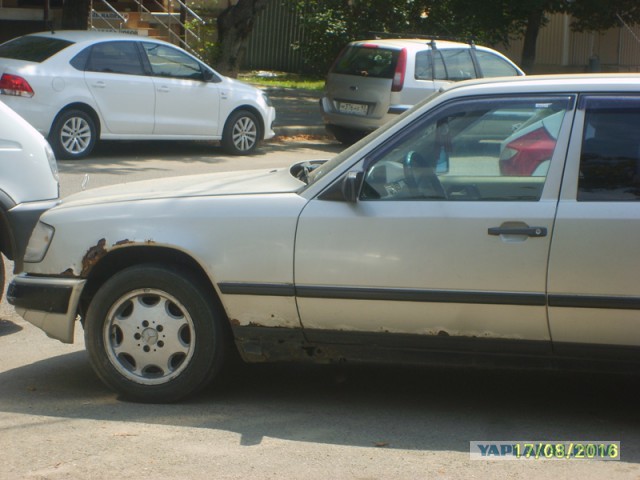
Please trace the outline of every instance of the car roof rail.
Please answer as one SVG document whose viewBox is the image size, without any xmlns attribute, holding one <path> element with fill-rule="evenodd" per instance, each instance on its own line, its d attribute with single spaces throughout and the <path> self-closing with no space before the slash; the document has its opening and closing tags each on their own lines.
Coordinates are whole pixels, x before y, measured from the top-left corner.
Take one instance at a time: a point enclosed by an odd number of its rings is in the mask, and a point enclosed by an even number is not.
<svg viewBox="0 0 640 480">
<path fill-rule="evenodd" d="M 473 48 L 475 48 L 475 36 L 470 36 L 465 38 L 452 36 L 431 35 L 408 33 L 400 33 L 386 32 L 370 31 L 368 34 L 370 38 L 381 39 L 422 39 L 429 40 L 432 48 L 436 48 L 436 40 L 447 41 L 452 41 L 469 44 Z"/>
</svg>

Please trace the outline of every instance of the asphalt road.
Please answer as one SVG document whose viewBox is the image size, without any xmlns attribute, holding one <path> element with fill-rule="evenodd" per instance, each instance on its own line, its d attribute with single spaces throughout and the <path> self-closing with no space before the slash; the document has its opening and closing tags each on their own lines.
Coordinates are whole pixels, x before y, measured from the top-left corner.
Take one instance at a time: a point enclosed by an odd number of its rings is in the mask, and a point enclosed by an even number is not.
<svg viewBox="0 0 640 480">
<path fill-rule="evenodd" d="M 288 365 L 254 365 L 234 369 L 223 384 L 176 405 L 147 405 L 124 402 L 102 385 L 90 368 L 79 329 L 73 346 L 50 339 L 19 317 L 3 299 L 0 310 L 0 480 L 21 479 L 264 479 L 511 479 L 640 479 L 640 419 L 637 396 L 639 378 L 607 375 L 536 372 L 513 372 L 377 367 L 315 367 Z M 225 157 L 215 144 L 181 144 L 117 143 L 101 149 L 96 157 L 80 162 L 60 162 L 63 197 L 78 190 L 89 173 L 88 188 L 132 180 L 214 171 L 285 166 L 299 160 L 331 157 L 340 149 L 338 145 L 302 140 L 294 143 L 271 143 L 253 158 Z M 568 460 L 470 461 L 469 442 L 486 440 L 621 441 L 621 461 Z"/>
</svg>

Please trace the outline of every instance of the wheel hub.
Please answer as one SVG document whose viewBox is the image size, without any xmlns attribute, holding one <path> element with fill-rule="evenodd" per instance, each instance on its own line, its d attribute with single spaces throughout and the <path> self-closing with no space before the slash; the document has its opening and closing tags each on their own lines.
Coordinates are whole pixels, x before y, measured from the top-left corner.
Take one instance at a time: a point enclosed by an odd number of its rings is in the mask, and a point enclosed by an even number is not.
<svg viewBox="0 0 640 480">
<path fill-rule="evenodd" d="M 147 328 L 143 331 L 142 335 L 142 339 L 146 346 L 152 346 L 156 344 L 158 340 L 159 336 L 159 335 L 156 329 L 152 328 Z"/>
</svg>

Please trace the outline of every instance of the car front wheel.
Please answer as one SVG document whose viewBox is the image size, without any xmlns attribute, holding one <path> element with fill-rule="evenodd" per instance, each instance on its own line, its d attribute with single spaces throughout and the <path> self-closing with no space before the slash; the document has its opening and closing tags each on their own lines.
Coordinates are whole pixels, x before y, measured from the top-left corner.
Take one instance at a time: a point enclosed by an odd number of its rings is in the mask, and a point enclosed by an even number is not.
<svg viewBox="0 0 640 480">
<path fill-rule="evenodd" d="M 85 112 L 80 110 L 68 110 L 61 113 L 55 121 L 49 136 L 50 143 L 57 157 L 61 159 L 80 159 L 85 157 L 90 154 L 94 147 L 97 139 L 97 130 L 93 118 Z"/>
<path fill-rule="evenodd" d="M 226 152 L 233 155 L 244 155 L 252 153 L 256 148 L 259 141 L 261 139 L 260 128 L 257 118 L 253 113 L 245 110 L 240 110 L 232 114 L 226 122 L 221 143 Z"/>
<path fill-rule="evenodd" d="M 130 267 L 111 277 L 98 291 L 88 308 L 85 324 L 85 342 L 93 368 L 105 383 L 128 399 L 154 403 L 173 402 L 196 392 L 208 384 L 220 369 L 225 356 L 226 338 L 222 316 L 210 298 L 210 294 L 195 279 L 193 275 L 177 270 L 151 264 Z"/>
</svg>

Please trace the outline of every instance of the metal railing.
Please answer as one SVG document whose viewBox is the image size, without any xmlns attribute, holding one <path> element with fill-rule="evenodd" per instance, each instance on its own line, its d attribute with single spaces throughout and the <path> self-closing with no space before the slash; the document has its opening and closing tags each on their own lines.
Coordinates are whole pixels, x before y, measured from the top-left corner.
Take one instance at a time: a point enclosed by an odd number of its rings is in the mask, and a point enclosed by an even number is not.
<svg viewBox="0 0 640 480">
<path fill-rule="evenodd" d="M 199 27 L 206 22 L 181 0 L 169 0 L 177 3 L 185 14 L 185 17 L 193 18 L 198 27 L 198 32 L 196 33 L 193 28 L 186 23 L 181 21 L 178 13 L 173 13 L 161 3 L 157 0 L 151 0 L 158 8 L 158 12 L 153 12 L 143 4 L 143 0 L 133 0 L 138 7 L 139 12 L 147 15 L 153 18 L 153 22 L 159 25 L 166 36 L 171 42 L 177 44 L 196 56 L 200 56 L 197 52 L 189 43 L 189 41 L 200 42 Z M 95 10 L 93 6 L 94 0 L 91 0 L 91 13 L 89 27 L 93 30 L 97 29 L 93 23 L 93 19 L 98 19 L 108 25 L 108 28 L 114 31 L 122 31 L 124 25 L 127 21 L 127 17 L 119 12 L 106 0 L 97 0 L 116 16 L 120 21 L 118 26 L 114 26 L 109 20 L 110 15 Z M 173 30 L 177 25 L 184 34 L 184 38 Z"/>
<path fill-rule="evenodd" d="M 105 0 L 99 0 L 107 9 L 111 11 L 114 16 L 120 20 L 118 27 L 114 27 L 109 20 L 110 16 L 102 12 L 95 10 L 93 4 L 93 0 L 91 0 L 90 9 L 90 18 L 89 23 L 90 29 L 94 30 L 93 20 L 98 19 L 107 24 L 111 30 L 117 31 L 121 31 L 123 24 L 127 23 L 127 17 L 119 12 L 110 4 Z"/>
</svg>

